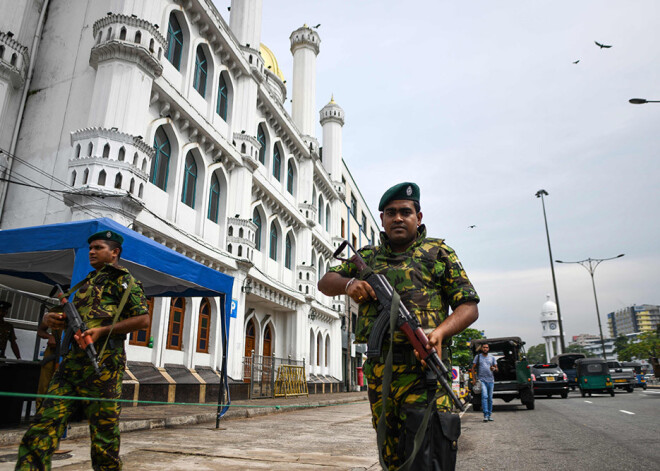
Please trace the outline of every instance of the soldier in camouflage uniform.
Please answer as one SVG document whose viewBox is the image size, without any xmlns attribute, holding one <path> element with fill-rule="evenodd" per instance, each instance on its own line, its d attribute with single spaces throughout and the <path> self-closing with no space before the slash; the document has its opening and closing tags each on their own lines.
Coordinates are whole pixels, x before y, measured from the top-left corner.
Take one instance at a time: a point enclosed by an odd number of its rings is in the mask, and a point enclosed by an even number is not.
<svg viewBox="0 0 660 471">
<path fill-rule="evenodd" d="M 126 269 L 118 265 L 123 238 L 113 231 L 101 231 L 88 238 L 90 263 L 95 270 L 89 273 L 74 296 L 73 302 L 89 329 L 82 334 L 91 337 L 100 356 L 98 360 L 101 374 L 97 375 L 91 362 L 84 351 L 75 343 L 69 352 L 65 354 L 48 388 L 47 395 L 116 399 L 120 399 L 125 362 L 124 341 L 127 333 L 148 327 L 149 321 L 147 302 L 141 285 Z M 55 450 L 64 431 L 69 417 L 78 406 L 82 407 L 90 425 L 91 455 L 93 470 L 119 470 L 123 466 L 119 457 L 120 434 L 119 425 L 120 404 L 113 401 L 78 401 L 67 399 L 44 399 L 34 419 L 33 423 L 24 436 L 20 445 L 16 470 L 39 470 L 51 468 L 51 455 Z M 45 315 L 47 326 L 52 329 L 61 329 L 65 327 L 65 315 L 61 312 L 50 312 Z M 116 313 L 126 290 L 130 290 L 124 307 L 115 320 Z"/>
<path fill-rule="evenodd" d="M 382 197 L 379 206 L 383 228 L 380 246 L 368 246 L 358 251 L 366 263 L 375 273 L 384 275 L 401 297 L 401 301 L 412 314 L 416 315 L 429 339 L 428 349 L 442 350 L 442 360 L 449 366 L 447 347 L 452 336 L 464 330 L 478 318 L 478 297 L 454 251 L 441 240 L 427 237 L 419 204 L 419 187 L 413 183 L 402 183 L 389 189 Z M 425 408 L 434 397 L 438 410 L 451 410 L 451 401 L 439 384 L 427 381 L 426 370 L 416 357 L 412 347 L 402 332 L 396 331 L 390 347 L 388 335 L 384 343 L 382 357 L 368 359 L 364 365 L 374 429 L 382 412 L 382 384 L 387 352 L 392 347 L 394 361 L 390 391 L 386 412 L 387 435 L 381 452 L 389 469 L 396 469 L 406 460 L 403 437 L 407 410 L 412 407 Z M 347 295 L 360 304 L 355 343 L 367 343 L 372 328 L 378 314 L 375 292 L 367 282 L 357 279 L 359 275 L 353 262 L 345 262 L 331 269 L 318 283 L 319 289 L 328 296 Z M 454 311 L 448 316 L 449 306 Z"/>
<path fill-rule="evenodd" d="M 6 301 L 0 301 L 0 358 L 5 358 L 5 352 L 7 343 L 10 343 L 13 352 L 17 359 L 21 359 L 19 348 L 17 342 L 17 340 L 13 326 L 4 319 L 8 312 L 8 311 L 12 304 Z"/>
</svg>

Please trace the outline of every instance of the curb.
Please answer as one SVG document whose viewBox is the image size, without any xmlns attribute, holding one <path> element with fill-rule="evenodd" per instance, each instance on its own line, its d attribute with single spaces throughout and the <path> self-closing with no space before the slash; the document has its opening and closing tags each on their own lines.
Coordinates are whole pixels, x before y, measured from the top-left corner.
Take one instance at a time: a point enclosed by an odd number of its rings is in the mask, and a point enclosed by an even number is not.
<svg viewBox="0 0 660 471">
<path fill-rule="evenodd" d="M 151 419 L 134 419 L 120 420 L 119 426 L 121 434 L 136 431 L 166 428 L 212 422 L 216 421 L 216 411 L 212 412 L 190 415 L 175 415 L 170 417 Z M 361 397 L 354 397 L 342 399 L 332 399 L 305 404 L 292 405 L 286 407 L 244 408 L 239 405 L 232 407 L 226 412 L 221 421 L 237 419 L 251 418 L 297 410 L 304 408 L 315 408 L 348 403 L 368 401 L 366 393 Z M 23 427 L 19 429 L 2 430 L 0 434 L 0 446 L 18 446 L 25 432 L 27 427 Z M 70 425 L 67 432 L 67 438 L 73 439 L 89 436 L 89 426 L 86 421 Z"/>
</svg>

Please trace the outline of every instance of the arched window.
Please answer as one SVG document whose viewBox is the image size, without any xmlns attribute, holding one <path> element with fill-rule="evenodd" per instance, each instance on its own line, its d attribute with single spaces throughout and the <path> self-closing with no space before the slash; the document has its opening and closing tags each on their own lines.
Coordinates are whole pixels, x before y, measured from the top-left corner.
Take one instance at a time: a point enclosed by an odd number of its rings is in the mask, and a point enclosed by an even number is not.
<svg viewBox="0 0 660 471">
<path fill-rule="evenodd" d="M 195 208 L 195 195 L 197 176 L 197 166 L 191 151 L 186 155 L 183 182 L 183 187 L 181 201 L 192 208 Z"/>
<path fill-rule="evenodd" d="M 17 60 L 17 54 L 15 53 L 13 53 L 10 60 L 10 65 L 15 66 L 16 66 Z"/>
<path fill-rule="evenodd" d="M 71 181 L 70 186 L 74 186 L 75 184 L 76 179 L 77 175 L 77 172 L 74 170 L 71 175 Z"/>
<path fill-rule="evenodd" d="M 120 31 L 120 35 L 119 38 L 120 40 L 124 40 L 126 39 L 127 31 L 125 27 L 122 27 Z"/>
<path fill-rule="evenodd" d="M 138 30 L 137 32 L 136 30 L 134 42 L 138 44 L 142 43 L 141 42 L 141 32 Z"/>
<path fill-rule="evenodd" d="M 203 50 L 201 45 L 199 45 L 196 51 L 195 68 L 193 85 L 195 89 L 199 92 L 202 97 L 205 97 L 207 74 L 207 70 L 208 66 L 206 56 Z"/>
<path fill-rule="evenodd" d="M 278 236 L 277 227 L 273 221 L 270 228 L 270 252 L 269 254 L 271 259 L 277 260 L 277 254 Z"/>
<path fill-rule="evenodd" d="M 105 158 L 109 158 L 110 148 L 109 144 L 106 143 L 103 149 L 102 157 Z"/>
<path fill-rule="evenodd" d="M 129 187 L 129 191 L 131 194 L 134 193 L 135 181 L 135 179 L 133 178 L 131 178 Z"/>
<path fill-rule="evenodd" d="M 285 266 L 288 270 L 292 268 L 292 246 L 290 234 L 287 234 L 285 241 Z"/>
<path fill-rule="evenodd" d="M 168 42 L 166 58 L 172 63 L 177 70 L 180 70 L 180 66 L 183 47 L 183 33 L 178 21 L 174 12 L 172 12 L 169 17 L 167 40 Z"/>
<path fill-rule="evenodd" d="M 182 350 L 182 339 L 184 323 L 185 305 L 185 298 L 171 298 L 167 343 L 167 349 Z"/>
<path fill-rule="evenodd" d="M 262 227 L 261 218 L 259 212 L 255 207 L 253 214 L 253 222 L 256 226 L 255 235 L 255 250 L 261 250 L 261 243 Z"/>
<path fill-rule="evenodd" d="M 220 197 L 220 187 L 219 180 L 214 172 L 211 179 L 211 183 L 209 193 L 209 198 L 208 219 L 209 219 L 216 223 L 218 222 L 218 218 Z"/>
<path fill-rule="evenodd" d="M 330 346 L 330 340 L 329 336 L 326 336 L 325 345 L 325 367 L 328 367 L 328 362 Z"/>
<path fill-rule="evenodd" d="M 4 58 L 5 47 L 4 45 L 0 45 L 0 60 Z"/>
<path fill-rule="evenodd" d="M 323 195 L 319 195 L 318 202 L 318 223 L 321 224 L 323 223 L 323 213 L 325 208 L 324 207 L 324 202 Z"/>
<path fill-rule="evenodd" d="M 102 170 L 99 174 L 98 178 L 97 183 L 99 186 L 105 186 L 106 182 L 106 174 L 105 170 Z"/>
<path fill-rule="evenodd" d="M 121 189 L 122 183 L 122 175 L 119 171 L 116 175 L 114 186 L 115 189 Z"/>
<path fill-rule="evenodd" d="M 257 139 L 261 146 L 259 153 L 259 161 L 263 164 L 265 164 L 266 146 L 266 136 L 264 128 L 262 124 L 259 124 L 257 134 Z"/>
<path fill-rule="evenodd" d="M 262 354 L 264 357 L 268 357 L 272 356 L 272 328 L 270 322 L 266 327 L 264 331 L 264 335 L 263 344 Z"/>
<path fill-rule="evenodd" d="M 204 353 L 208 353 L 209 347 L 210 328 L 211 318 L 211 307 L 208 299 L 204 298 L 201 303 L 199 313 L 198 331 L 197 340 L 197 352 Z"/>
<path fill-rule="evenodd" d="M 89 169 L 85 169 L 84 173 L 83 174 L 83 180 L 82 184 L 84 185 L 88 183 L 89 173 Z"/>
<path fill-rule="evenodd" d="M 88 145 L 88 153 L 87 151 L 88 157 L 91 157 L 93 153 L 93 143 L 90 142 Z"/>
<path fill-rule="evenodd" d="M 329 203 L 327 206 L 326 204 L 325 221 L 325 227 L 326 231 L 330 232 L 330 208 Z"/>
<path fill-rule="evenodd" d="M 125 159 L 125 148 L 122 146 L 119 151 L 118 156 L 118 161 L 124 161 Z"/>
<path fill-rule="evenodd" d="M 167 184 L 171 151 L 170 142 L 163 128 L 159 127 L 155 134 L 154 141 L 155 154 L 152 159 L 150 182 L 165 191 L 167 190 Z M 136 163 L 134 160 L 134 166 Z"/>
<path fill-rule="evenodd" d="M 319 332 L 317 336 L 316 353 L 316 365 L 321 366 L 320 357 L 321 357 L 322 345 L 322 340 L 321 335 Z"/>
<path fill-rule="evenodd" d="M 294 175 L 292 159 L 291 158 L 288 162 L 287 175 L 287 191 L 292 195 L 293 195 L 294 183 Z"/>
<path fill-rule="evenodd" d="M 275 145 L 273 153 L 273 163 L 272 167 L 273 177 L 274 175 L 279 182 L 281 179 L 281 155 L 279 145 Z"/>
<path fill-rule="evenodd" d="M 225 78 L 225 74 L 221 73 L 219 80 L 218 87 L 218 92 L 217 113 L 223 120 L 227 121 L 228 115 L 228 90 Z"/>
<path fill-rule="evenodd" d="M 80 158 L 81 148 L 80 144 L 77 144 L 75 152 L 75 158 Z"/>
</svg>

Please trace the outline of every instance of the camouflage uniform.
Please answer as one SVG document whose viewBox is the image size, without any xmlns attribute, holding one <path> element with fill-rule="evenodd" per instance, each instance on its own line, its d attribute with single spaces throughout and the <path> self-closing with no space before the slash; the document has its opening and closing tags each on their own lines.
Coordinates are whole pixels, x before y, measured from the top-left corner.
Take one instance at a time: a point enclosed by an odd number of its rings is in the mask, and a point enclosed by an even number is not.
<svg viewBox="0 0 660 471">
<path fill-rule="evenodd" d="M 366 263 L 375 273 L 384 275 L 401 297 L 401 302 L 416 316 L 427 335 L 444 321 L 448 314 L 448 307 L 455 308 L 465 302 L 478 302 L 479 298 L 468 278 L 454 251 L 440 239 L 427 238 L 425 225 L 419 227 L 417 240 L 403 253 L 392 253 L 386 234 L 381 233 L 381 245 L 377 247 L 365 247 L 359 251 Z M 412 347 L 403 333 L 399 331 L 394 333 L 392 384 L 386 412 L 387 434 L 382 455 L 391 470 L 401 465 L 405 459 L 400 439 L 406 418 L 406 410 L 410 407 L 427 407 L 429 393 L 435 393 L 436 403 L 439 410 L 451 410 L 451 401 L 439 384 L 427 384 L 426 372 L 414 355 Z M 368 394 L 371 406 L 373 425 L 375 429 L 382 410 L 382 384 L 386 353 L 390 348 L 388 335 L 383 346 L 384 355 L 380 358 L 369 358 L 364 365 L 364 373 L 368 383 Z M 376 301 L 360 304 L 355 343 L 366 343 L 378 314 Z M 357 277 L 358 273 L 354 263 L 345 262 L 339 266 L 329 269 L 346 277 Z M 449 368 L 447 349 L 443 348 L 443 359 Z"/>
<path fill-rule="evenodd" d="M 122 465 L 119 455 L 119 423 L 120 405 L 116 402 L 86 401 L 44 399 L 34 419 L 34 423 L 25 434 L 20 445 L 16 470 L 51 469 L 51 456 L 57 447 L 66 426 L 68 419 L 77 407 L 81 406 L 90 423 L 91 452 L 92 464 L 95 470 L 121 469 Z M 99 360 L 101 375 L 97 376 L 87 354 L 75 344 L 64 357 L 49 386 L 47 394 L 61 396 L 101 397 L 111 399 L 120 399 L 125 362 L 124 334 L 112 336 Z M 131 292 L 118 321 L 148 313 L 147 303 L 141 284 L 123 267 L 107 265 L 98 271 L 90 272 L 72 301 L 89 328 L 111 325 L 117 308 L 125 291 L 133 280 Z M 106 338 L 101 338 L 95 344 L 98 353 L 103 346 Z"/>
</svg>

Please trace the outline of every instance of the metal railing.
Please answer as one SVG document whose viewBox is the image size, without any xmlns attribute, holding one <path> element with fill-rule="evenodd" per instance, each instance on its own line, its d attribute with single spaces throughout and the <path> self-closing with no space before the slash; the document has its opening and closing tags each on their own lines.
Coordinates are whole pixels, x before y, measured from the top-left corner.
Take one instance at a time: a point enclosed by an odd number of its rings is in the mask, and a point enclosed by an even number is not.
<svg viewBox="0 0 660 471">
<path fill-rule="evenodd" d="M 265 398 L 272 398 L 275 394 L 275 383 L 278 369 L 281 365 L 302 366 L 304 372 L 305 360 L 296 360 L 289 357 L 285 358 L 257 355 L 253 351 L 251 356 L 244 357 L 243 362 L 243 380 L 249 383 L 249 395 L 250 399 Z"/>
</svg>

